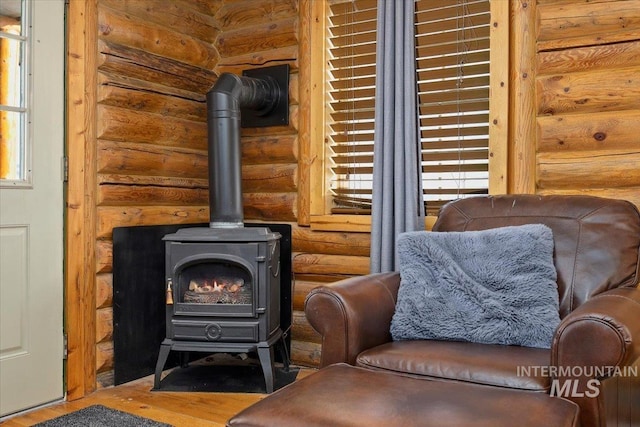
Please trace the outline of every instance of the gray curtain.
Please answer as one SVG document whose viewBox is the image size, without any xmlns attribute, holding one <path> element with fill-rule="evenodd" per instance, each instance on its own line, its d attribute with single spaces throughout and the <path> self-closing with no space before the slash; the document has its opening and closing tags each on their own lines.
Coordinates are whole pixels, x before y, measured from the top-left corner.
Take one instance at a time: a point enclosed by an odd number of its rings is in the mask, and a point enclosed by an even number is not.
<svg viewBox="0 0 640 427">
<path fill-rule="evenodd" d="M 420 176 L 420 149 L 419 142 L 414 25 L 414 0 L 378 0 L 377 29 L 376 97 L 372 204 L 371 273 L 397 270 L 395 240 L 401 232 L 424 229 L 424 206 L 422 200 L 422 186 Z"/>
</svg>

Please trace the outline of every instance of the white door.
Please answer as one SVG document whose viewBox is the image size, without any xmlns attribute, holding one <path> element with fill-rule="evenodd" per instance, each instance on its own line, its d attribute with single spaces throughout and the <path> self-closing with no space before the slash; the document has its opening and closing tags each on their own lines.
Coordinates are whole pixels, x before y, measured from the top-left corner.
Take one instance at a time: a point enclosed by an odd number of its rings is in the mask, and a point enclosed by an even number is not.
<svg viewBox="0 0 640 427">
<path fill-rule="evenodd" d="M 60 399 L 64 396 L 63 379 L 63 192 L 62 161 L 64 147 L 64 0 L 0 0 L 0 55 L 2 55 L 0 85 L 0 174 L 0 223 L 0 417 Z"/>
</svg>

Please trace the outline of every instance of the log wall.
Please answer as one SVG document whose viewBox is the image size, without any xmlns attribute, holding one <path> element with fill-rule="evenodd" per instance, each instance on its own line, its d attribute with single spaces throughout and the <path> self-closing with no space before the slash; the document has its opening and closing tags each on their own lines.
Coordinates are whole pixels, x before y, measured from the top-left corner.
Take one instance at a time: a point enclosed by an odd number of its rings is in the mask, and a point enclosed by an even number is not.
<svg viewBox="0 0 640 427">
<path fill-rule="evenodd" d="M 293 230 L 294 297 L 293 302 L 292 357 L 295 364 L 314 366 L 319 362 L 319 338 L 308 324 L 303 313 L 304 297 L 316 286 L 369 271 L 369 233 L 313 231 L 308 228 L 309 178 L 305 172 L 309 161 L 309 51 L 308 27 L 310 0 L 94 0 L 96 16 L 84 16 L 89 48 L 95 47 L 95 67 L 89 54 L 84 64 L 85 86 L 96 92 L 70 98 L 70 105 L 85 102 L 85 133 L 86 169 L 72 167 L 73 177 L 85 172 L 84 183 L 91 183 L 83 205 L 81 185 L 70 197 L 70 209 L 82 209 L 87 256 L 95 252 L 95 259 L 85 261 L 95 273 L 82 271 L 83 265 L 70 266 L 79 273 L 72 295 L 95 297 L 95 316 L 79 310 L 90 323 L 91 333 L 83 331 L 69 341 L 90 349 L 70 348 L 70 361 L 81 350 L 89 361 L 95 356 L 95 373 L 87 372 L 77 365 L 70 389 L 83 379 L 96 378 L 99 387 L 113 384 L 112 301 L 112 229 L 123 226 L 208 222 L 208 197 L 205 95 L 221 73 L 280 64 L 290 65 L 290 125 L 242 130 L 242 167 L 245 219 L 252 221 L 291 223 Z M 640 206 L 640 146 L 633 133 L 640 118 L 639 95 L 640 48 L 639 21 L 632 11 L 640 9 L 640 0 L 618 1 L 540 0 L 536 2 L 513 2 L 510 52 L 513 78 L 509 181 L 509 191 L 548 194 L 582 193 L 629 199 Z M 78 397 L 92 389 L 85 384 L 69 396 Z M 70 228 L 71 246 L 82 249 L 82 241 L 75 241 Z"/>
<path fill-rule="evenodd" d="M 538 2 L 537 13 L 535 104 L 536 153 L 535 177 L 536 191 L 541 194 L 583 194 L 626 199 L 640 206 L 640 138 L 637 133 L 640 120 L 640 18 L 640 1 L 586 1 L 547 0 Z"/>
</svg>

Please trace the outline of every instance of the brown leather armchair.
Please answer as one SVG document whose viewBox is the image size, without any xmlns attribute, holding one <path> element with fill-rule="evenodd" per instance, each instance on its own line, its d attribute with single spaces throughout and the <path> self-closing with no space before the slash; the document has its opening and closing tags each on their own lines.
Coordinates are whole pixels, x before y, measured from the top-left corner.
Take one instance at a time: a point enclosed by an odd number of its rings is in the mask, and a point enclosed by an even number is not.
<svg viewBox="0 0 640 427">
<path fill-rule="evenodd" d="M 305 311 L 309 322 L 322 336 L 321 367 L 341 362 L 386 372 L 431 380 L 471 383 L 563 396 L 579 404 L 582 426 L 640 425 L 640 403 L 640 291 L 638 287 L 640 259 L 640 214 L 634 205 L 626 201 L 584 196 L 507 195 L 503 196 L 468 198 L 449 203 L 441 211 L 433 232 L 480 230 L 505 226 L 541 223 L 551 227 L 554 237 L 554 261 L 557 272 L 561 322 L 556 331 L 551 349 L 546 349 L 449 341 L 392 341 L 389 330 L 400 282 L 399 272 L 383 273 L 351 278 L 315 289 L 307 296 Z"/>
</svg>

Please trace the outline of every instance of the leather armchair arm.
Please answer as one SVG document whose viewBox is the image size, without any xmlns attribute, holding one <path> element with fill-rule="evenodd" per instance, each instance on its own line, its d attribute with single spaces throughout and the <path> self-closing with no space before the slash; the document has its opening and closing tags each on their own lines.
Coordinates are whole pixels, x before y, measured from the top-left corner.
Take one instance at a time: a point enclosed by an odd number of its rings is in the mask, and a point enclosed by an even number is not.
<svg viewBox="0 0 640 427">
<path fill-rule="evenodd" d="M 560 367 L 600 367 L 600 368 L 629 366 L 640 357 L 640 288 L 616 288 L 603 293 L 589 300 L 565 317 L 561 322 L 556 332 L 552 346 L 552 365 Z"/>
<path fill-rule="evenodd" d="M 327 286 L 322 286 L 311 291 L 305 300 L 305 313 L 309 322 L 322 337 L 322 349 L 320 367 L 324 367 L 334 363 L 343 362 L 354 365 L 358 354 L 367 349 L 390 341 L 390 323 L 394 312 L 400 280 L 399 272 L 379 273 L 346 279 Z"/>
</svg>

